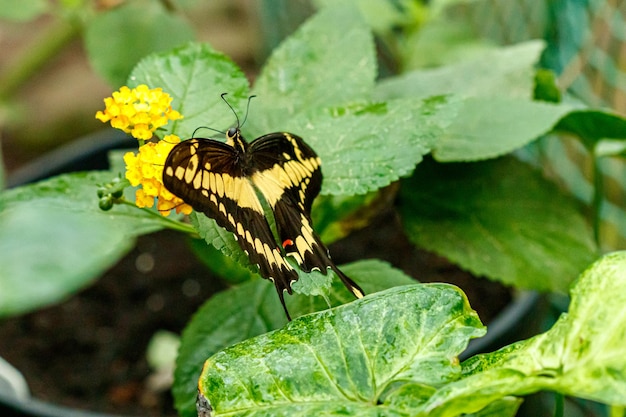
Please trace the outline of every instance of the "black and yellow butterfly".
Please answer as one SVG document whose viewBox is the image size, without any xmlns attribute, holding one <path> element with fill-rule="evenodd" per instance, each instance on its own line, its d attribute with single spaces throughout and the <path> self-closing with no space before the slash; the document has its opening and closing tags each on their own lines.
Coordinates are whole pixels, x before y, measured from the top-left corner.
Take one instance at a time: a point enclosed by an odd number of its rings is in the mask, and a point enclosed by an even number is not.
<svg viewBox="0 0 626 417">
<path fill-rule="evenodd" d="M 285 304 L 283 291 L 292 294 L 291 283 L 298 281 L 298 274 L 286 260 L 285 256 L 293 257 L 303 271 L 319 270 L 326 275 L 328 268 L 333 270 L 351 292 L 359 299 L 364 293 L 357 284 L 339 270 L 330 258 L 328 251 L 312 228 L 310 213 L 312 202 L 321 189 L 322 177 L 320 158 L 301 138 L 291 133 L 279 132 L 263 135 L 249 143 L 242 137 L 238 120 L 237 125 L 226 132 L 226 142 L 203 138 L 195 138 L 183 141 L 175 146 L 167 157 L 163 172 L 163 183 L 168 190 L 198 211 L 215 220 L 218 225 L 233 233 L 239 245 L 259 269 L 260 274 L 274 283 L 286 314 L 290 318 Z M 276 239 L 267 220 L 259 194 L 264 198 L 273 213 L 279 240 Z"/>
</svg>

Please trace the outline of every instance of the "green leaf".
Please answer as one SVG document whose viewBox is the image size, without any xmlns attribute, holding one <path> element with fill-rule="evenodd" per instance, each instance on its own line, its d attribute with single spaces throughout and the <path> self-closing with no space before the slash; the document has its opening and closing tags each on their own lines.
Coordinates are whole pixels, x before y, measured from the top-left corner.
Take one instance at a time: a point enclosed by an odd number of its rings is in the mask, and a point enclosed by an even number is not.
<svg viewBox="0 0 626 417">
<path fill-rule="evenodd" d="M 95 16 L 87 27 L 85 34 L 85 45 L 91 64 L 111 85 L 116 87 L 123 85 L 134 66 L 144 57 L 155 52 L 164 51 L 194 39 L 194 35 L 189 25 L 181 17 L 168 13 L 160 2 L 146 1 L 134 1 Z"/>
<path fill-rule="evenodd" d="M 399 207 L 408 236 L 415 244 L 440 254 L 477 275 L 482 275 L 521 288 L 566 291 L 570 282 L 596 257 L 596 249 L 590 228 L 578 210 L 575 201 L 561 193 L 555 185 L 545 180 L 527 165 L 511 157 L 491 161 L 451 164 L 421 163 L 411 179 L 402 184 Z"/>
<path fill-rule="evenodd" d="M 253 91 L 258 97 L 253 111 L 254 116 L 249 122 L 257 132 L 285 131 L 284 121 L 312 108 L 335 106 L 349 101 L 369 98 L 374 85 L 376 73 L 376 60 L 372 35 L 356 8 L 348 7 L 334 7 L 322 10 L 300 27 L 297 31 L 274 50 L 257 79 Z"/>
<path fill-rule="evenodd" d="M 437 392 L 436 388 L 422 384 L 409 382 L 403 384 L 386 398 L 384 403 L 393 409 L 412 410 L 414 416 L 431 416 L 421 412 L 428 400 Z M 522 400 L 514 397 L 505 397 L 489 403 L 481 409 L 476 410 L 476 412 L 464 413 L 462 407 L 458 413 L 452 412 L 445 414 L 446 416 L 481 417 L 500 417 L 515 416 L 518 408 L 521 404 Z M 473 403 L 470 398 L 467 403 Z M 442 390 L 446 389 L 445 385 Z M 435 412 L 439 410 L 435 409 Z"/>
<path fill-rule="evenodd" d="M 420 68 L 431 68 L 470 59 L 494 48 L 494 42 L 488 39 L 477 37 L 476 32 L 470 23 L 461 19 L 451 19 L 448 13 L 435 10 L 445 6 L 446 1 L 429 2 L 429 14 L 428 19 L 423 26 L 408 36 L 404 50 L 403 57 L 405 70 Z"/>
<path fill-rule="evenodd" d="M 377 97 L 384 99 L 406 97 L 428 97 L 448 94 L 448 123 L 440 124 L 442 130 L 433 146 L 433 156 L 441 162 L 473 161 L 497 157 L 511 152 L 524 146 L 552 129 L 562 117 L 572 110 L 570 106 L 531 101 L 535 79 L 534 67 L 544 46 L 542 41 L 531 41 L 512 46 L 484 51 L 472 59 L 438 68 L 415 71 L 383 81 L 378 86 Z"/>
<path fill-rule="evenodd" d="M 559 120 L 571 110 L 570 106 L 541 102 L 537 102 L 519 98 L 497 97 L 472 97 L 461 100 L 456 116 L 450 122 L 434 146 L 433 155 L 436 160 L 443 162 L 474 161 L 497 157 L 511 152 L 524 146 L 552 130 Z"/>
<path fill-rule="evenodd" d="M 0 19 L 4 19 L 19 22 L 25 22 L 30 21 L 49 11 L 51 5 L 45 0 L 25 0 L 17 2 L 12 0 L 0 0 Z"/>
<path fill-rule="evenodd" d="M 401 27 L 414 26 L 418 24 L 420 18 L 423 14 L 427 13 L 424 6 L 411 0 L 389 1 L 353 0 L 315 0 L 314 3 L 318 8 L 327 7 L 335 7 L 342 4 L 356 6 L 363 16 L 363 17 L 373 31 L 383 34 L 387 33 L 391 34 L 395 30 Z"/>
<path fill-rule="evenodd" d="M 626 406 L 626 356 L 624 350 L 626 335 L 623 324 L 626 317 L 626 252 L 617 252 L 605 256 L 583 273 L 572 289 L 572 301 L 568 313 L 562 315 L 554 326 L 547 332 L 489 354 L 479 355 L 463 363 L 464 378 L 450 384 L 431 397 L 424 409 L 431 416 L 448 416 L 472 410 L 508 395 L 523 395 L 543 390 L 555 391 L 565 395 L 588 399 L 616 406 Z"/>
<path fill-rule="evenodd" d="M 124 205 L 118 206 L 107 212 L 100 210 L 98 206 L 97 188 L 101 184 L 109 183 L 116 175 L 108 171 L 91 171 L 61 175 L 36 183 L 4 191 L 0 196 L 0 207 L 10 208 L 17 205 L 21 206 L 30 205 L 35 206 L 44 213 L 46 208 L 63 210 L 73 213 L 85 213 L 93 217 L 93 221 L 107 224 L 109 228 L 122 232 L 125 236 L 133 237 L 163 229 L 169 220 L 153 213 L 133 207 Z"/>
<path fill-rule="evenodd" d="M 119 260 L 133 245 L 137 235 L 163 229 L 165 220 L 137 208 L 117 206 L 107 213 L 99 209 L 96 192 L 97 184 L 109 182 L 113 176 L 110 172 L 91 172 L 62 175 L 48 180 L 2 192 L 0 199 L 0 276 L 0 315 L 18 314 L 59 301 L 87 285 Z"/>
<path fill-rule="evenodd" d="M 322 161 L 322 170 L 324 177 L 321 193 L 341 195 L 363 194 L 384 187 L 403 176 L 409 175 L 429 150 L 450 116 L 451 107 L 445 97 L 437 97 L 424 100 L 394 100 L 384 103 L 355 104 L 350 106 L 319 110 L 286 122 L 287 128 L 300 135 L 316 150 Z"/>
<path fill-rule="evenodd" d="M 512 417 L 517 415 L 517 411 L 522 403 L 522 399 L 518 398 L 510 397 L 506 397 L 494 402 L 493 402 L 484 408 L 480 410 L 475 413 L 464 415 L 469 417 L 473 416 L 478 417 Z"/>
<path fill-rule="evenodd" d="M 447 284 L 426 284 L 397 287 L 334 309 L 298 318 L 279 330 L 247 340 L 220 352 L 208 359 L 204 366 L 199 385 L 201 394 L 208 399 L 216 417 L 223 415 L 319 415 L 323 411 L 325 415 L 381 415 L 401 415 L 406 410 L 394 410 L 384 405 L 377 405 L 378 398 L 395 383 L 409 380 L 436 387 L 459 376 L 458 355 L 467 345 L 470 338 L 483 335 L 484 329 L 461 291 Z"/>
<path fill-rule="evenodd" d="M 123 231 L 111 226 L 109 222 L 94 221 L 94 216 L 83 212 L 75 212 L 57 207 L 34 203 L 13 204 L 0 213 L 0 306 L 0 317 L 24 313 L 60 301 L 94 281 L 99 275 L 112 266 L 133 246 L 133 240 L 124 235 Z"/>
<path fill-rule="evenodd" d="M 200 213 L 194 211 L 190 215 L 191 223 L 198 232 L 201 238 L 205 240 L 207 244 L 212 246 L 241 266 L 247 268 L 252 271 L 256 272 L 259 270 L 255 266 L 251 264 L 248 257 L 239 246 L 232 233 L 221 227 L 212 219 Z"/>
<path fill-rule="evenodd" d="M 225 97 L 237 112 L 238 117 L 242 117 L 248 97 L 248 82 L 241 70 L 226 56 L 214 50 L 207 44 L 191 43 L 184 46 L 165 53 L 152 55 L 142 60 L 133 71 L 129 79 L 129 85 L 133 86 L 144 83 L 152 88 L 160 87 L 174 98 L 171 106 L 183 114 L 183 119 L 169 123 L 162 135 L 173 133 L 184 139 L 190 138 L 196 129 L 204 126 L 222 131 L 235 124 L 235 116 L 232 111 L 220 97 L 223 92 L 229 94 Z M 208 132 L 200 130 L 200 138 Z"/>
<path fill-rule="evenodd" d="M 348 276 L 360 285 L 367 295 L 397 286 L 414 284 L 415 280 L 387 263 L 376 259 L 367 259 L 340 266 L 341 270 Z M 305 294 L 295 293 L 291 296 L 286 298 L 286 304 L 292 316 L 296 317 L 338 306 L 354 301 L 355 297 L 343 284 L 338 277 L 333 276 L 330 291 L 326 299 L 315 294 Z M 272 299 L 267 301 L 274 302 Z"/>
<path fill-rule="evenodd" d="M 397 191 L 398 187 L 392 185 L 366 194 L 354 195 L 323 195 L 316 198 L 312 211 L 313 226 L 320 237 L 325 243 L 329 244 L 349 235 L 353 231 L 359 230 L 368 225 L 383 210 L 391 206 Z"/>
<path fill-rule="evenodd" d="M 212 244 L 208 244 L 204 239 L 190 239 L 189 245 L 196 256 L 200 260 L 214 273 L 230 283 L 234 284 L 246 282 L 257 275 L 249 268 L 236 261 L 236 256 L 231 257 L 216 248 Z"/>
<path fill-rule="evenodd" d="M 334 279 L 339 279 L 333 271 L 329 267 L 325 271 L 313 270 L 310 272 L 305 272 L 299 269 L 297 262 L 288 256 L 287 260 L 296 271 L 298 274 L 298 280 L 292 283 L 291 287 L 294 293 L 305 295 L 325 297 L 329 292 Z"/>
<path fill-rule="evenodd" d="M 435 95 L 455 94 L 465 97 L 512 97 L 530 99 L 534 87 L 535 66 L 545 45 L 543 41 L 536 40 L 505 47 L 489 49 L 467 60 L 437 68 L 417 70 L 384 80 L 377 86 L 377 95 L 382 98 L 413 97 L 427 97 Z"/>
<path fill-rule="evenodd" d="M 413 284 L 415 280 L 400 270 L 393 267 L 386 262 L 375 259 L 364 259 L 353 263 L 342 265 L 341 270 L 347 275 L 356 280 L 363 289 L 366 294 L 370 294 L 394 287 Z M 345 290 L 345 294 L 349 294 L 348 290 L 342 285 L 340 286 Z"/>
<path fill-rule="evenodd" d="M 195 406 L 198 379 L 204 362 L 208 356 L 230 345 L 277 328 L 286 322 L 286 318 L 277 298 L 274 286 L 262 279 L 255 279 L 215 295 L 198 310 L 183 332 L 175 373 L 175 383 L 173 389 L 176 408 L 183 417 L 196 415 Z"/>
<path fill-rule="evenodd" d="M 375 205 L 378 195 L 380 191 L 376 191 L 365 194 L 357 195 L 323 195 L 317 197 L 313 206 L 312 213 L 313 224 L 316 231 L 322 240 L 329 244 L 338 240 L 348 235 L 351 231 L 359 229 L 367 225 L 371 217 L 369 207 L 374 205 L 374 211 L 378 214 Z"/>
<path fill-rule="evenodd" d="M 615 156 L 626 157 L 626 140 L 615 140 L 607 139 L 598 141 L 595 147 L 595 152 L 596 156 L 602 157 L 611 156 Z"/>
<path fill-rule="evenodd" d="M 602 110 L 580 110 L 574 111 L 562 118 L 554 128 L 555 131 L 568 133 L 579 137 L 588 150 L 594 152 L 598 146 L 606 146 L 606 144 L 600 145 L 606 139 L 618 140 L 623 143 L 626 138 L 626 119 L 617 114 Z M 601 153 L 606 153 L 606 149 L 601 149 Z"/>
<path fill-rule="evenodd" d="M 266 280 L 255 279 L 216 295 L 199 310 L 183 333 L 182 346 L 178 360 L 174 390 L 177 408 L 183 416 L 195 416 L 195 401 L 197 389 L 197 382 L 202 364 L 206 358 L 233 344 L 277 328 L 285 324 L 286 318 L 278 300 L 274 286 Z M 370 259 L 341 266 L 342 271 L 360 284 L 365 292 L 369 294 L 396 286 L 412 284 L 414 280 L 385 262 Z M 296 317 L 328 308 L 327 300 L 321 297 L 307 296 L 296 294 L 286 297 L 286 302 L 292 316 Z M 335 278 L 328 300 L 332 306 L 338 306 L 354 300 L 354 296 L 343 286 L 339 279 Z"/>
</svg>

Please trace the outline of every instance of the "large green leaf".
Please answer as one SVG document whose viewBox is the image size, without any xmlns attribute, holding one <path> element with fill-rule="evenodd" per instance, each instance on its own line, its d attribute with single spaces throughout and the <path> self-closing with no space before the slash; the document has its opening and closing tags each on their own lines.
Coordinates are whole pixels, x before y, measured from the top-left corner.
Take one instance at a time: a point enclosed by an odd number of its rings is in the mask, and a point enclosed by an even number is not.
<svg viewBox="0 0 626 417">
<path fill-rule="evenodd" d="M 385 400 L 385 405 L 392 409 L 409 410 L 402 416 L 421 417 L 436 415 L 441 411 L 435 407 L 427 412 L 424 412 L 424 405 L 428 404 L 428 400 L 438 392 L 436 388 L 413 382 L 408 382 L 403 384 L 397 389 L 392 392 Z M 515 416 L 518 409 L 522 401 L 520 398 L 510 397 L 503 397 L 485 403 L 481 402 L 480 398 L 475 399 L 471 398 L 467 398 L 467 404 L 462 404 L 455 407 L 441 407 L 447 417 L 500 417 Z M 439 390 L 441 392 L 446 390 L 447 384 Z M 369 415 L 367 414 L 355 413 L 356 416 Z M 478 407 L 473 406 L 480 403 Z M 471 409 L 473 412 L 466 412 Z"/>
<path fill-rule="evenodd" d="M 544 45 L 540 40 L 482 52 L 472 59 L 434 69 L 415 71 L 382 81 L 377 88 L 377 97 L 384 99 L 407 97 L 415 98 L 448 95 L 448 105 L 452 107 L 446 112 L 449 118 L 447 124 L 443 125 L 432 150 L 435 159 L 444 162 L 473 161 L 497 157 L 511 152 L 522 147 L 551 130 L 572 108 L 566 105 L 532 101 L 535 70 L 534 66 Z"/>
<path fill-rule="evenodd" d="M 546 390 L 626 407 L 626 356 L 624 350 L 626 335 L 623 324 L 626 312 L 626 260 L 626 252 L 617 252 L 604 257 L 583 273 L 572 289 L 572 301 L 569 311 L 547 332 L 492 353 L 479 355 L 463 363 L 460 375 L 453 359 L 466 344 L 468 337 L 480 334 L 479 325 L 473 313 L 458 300 L 451 287 L 438 284 L 399 287 L 329 311 L 303 317 L 274 332 L 249 340 L 217 353 L 206 362 L 200 381 L 200 391 L 213 407 L 214 415 L 345 415 L 372 416 L 377 415 L 433 417 L 513 415 L 520 401 L 511 397 Z"/>
<path fill-rule="evenodd" d="M 403 69 L 408 70 L 422 68 L 432 68 L 471 59 L 494 48 L 495 44 L 492 40 L 477 36 L 471 23 L 456 19 L 450 19 L 447 13 L 435 10 L 440 9 L 447 1 L 436 1 L 428 4 L 429 17 L 420 28 L 408 36 L 403 52 Z"/>
<path fill-rule="evenodd" d="M 152 55 L 142 60 L 135 68 L 129 78 L 129 85 L 147 84 L 151 88 L 160 87 L 174 98 L 171 106 L 183 114 L 184 119 L 172 122 L 165 128 L 164 134 L 173 133 L 184 139 L 190 138 L 197 128 L 202 127 L 224 130 L 235 124 L 236 117 L 220 96 L 223 92 L 229 94 L 225 97 L 241 117 L 248 95 L 248 82 L 241 70 L 226 56 L 214 50 L 207 44 L 192 43 L 165 53 Z M 201 130 L 197 136 L 204 137 L 208 136 L 206 131 Z M 215 135 L 214 131 L 207 133 Z"/>
<path fill-rule="evenodd" d="M 93 281 L 131 248 L 134 242 L 107 222 L 94 221 L 94 217 L 85 213 L 78 213 L 35 203 L 14 204 L 0 213 L 0 306 L 0 316 L 19 314 L 60 301 Z"/>
<path fill-rule="evenodd" d="M 144 57 L 154 52 L 167 50 L 194 39 L 193 32 L 187 23 L 180 17 L 168 12 L 160 2 L 148 1 L 139 1 L 129 2 L 104 13 L 97 14 L 87 27 L 85 34 L 85 46 L 92 65 L 111 85 L 117 87 L 123 85 L 134 66 Z"/>
<path fill-rule="evenodd" d="M 200 236 L 208 244 L 219 250 L 223 254 L 230 257 L 234 261 L 241 266 L 247 268 L 252 271 L 256 272 L 259 270 L 255 266 L 251 264 L 248 257 L 239 246 L 232 233 L 221 227 L 214 220 L 209 218 L 202 213 L 192 212 L 190 218 L 192 224 Z"/>
<path fill-rule="evenodd" d="M 470 97 L 462 100 L 457 113 L 434 146 L 433 155 L 437 160 L 443 162 L 474 161 L 497 157 L 507 154 L 524 146 L 550 131 L 559 120 L 571 110 L 569 106 L 544 102 L 538 102 L 525 99 L 504 97 Z"/>
<path fill-rule="evenodd" d="M 169 220 L 153 213 L 133 207 L 123 205 L 117 206 L 110 211 L 102 211 L 98 205 L 97 189 L 100 185 L 111 182 L 115 175 L 109 171 L 90 171 L 61 175 L 36 183 L 4 191 L 0 196 L 0 206 L 7 209 L 17 206 L 31 205 L 37 207 L 44 215 L 46 207 L 67 211 L 71 213 L 84 213 L 93 217 L 93 221 L 105 223 L 112 229 L 117 229 L 114 233 L 121 232 L 126 236 L 133 237 L 159 230 L 165 227 Z"/>
<path fill-rule="evenodd" d="M 454 110 L 454 103 L 449 103 L 446 97 L 437 97 L 424 100 L 392 100 L 388 102 L 362 104 L 319 110 L 285 122 L 288 128 L 304 137 L 307 142 L 316 150 L 322 161 L 322 169 L 324 180 L 321 193 L 344 195 L 361 194 L 381 188 L 400 178 L 411 173 L 424 154 L 428 153 Z"/>
<path fill-rule="evenodd" d="M 286 323 L 286 318 L 278 300 L 274 286 L 268 281 L 256 279 L 235 287 L 217 295 L 204 304 L 194 317 L 183 334 L 181 347 L 177 363 L 174 390 L 177 408 L 182 416 L 195 416 L 195 401 L 197 390 L 197 382 L 203 362 L 208 357 L 233 344 L 278 328 Z M 340 267 L 346 274 L 358 282 L 368 294 L 392 287 L 414 283 L 413 279 L 383 262 L 375 260 L 364 260 Z M 315 297 L 296 294 L 285 297 L 291 315 L 296 317 L 328 308 L 327 300 L 322 297 Z M 335 278 L 328 300 L 332 306 L 338 306 L 354 300 L 354 296 L 347 290 L 339 280 Z"/>
<path fill-rule="evenodd" d="M 356 9 L 351 7 L 333 7 L 321 11 L 304 24 L 275 50 L 264 66 L 255 84 L 253 91 L 258 97 L 249 123 L 254 126 L 259 134 L 277 130 L 285 130 L 284 122 L 290 118 L 310 109 L 338 105 L 349 101 L 368 99 L 373 88 L 376 71 L 376 61 L 373 40 L 369 29 Z"/>
<path fill-rule="evenodd" d="M 163 228 L 165 220 L 141 210 L 129 207 L 116 207 L 107 213 L 100 210 L 96 193 L 97 185 L 108 182 L 113 178 L 111 172 L 91 172 L 64 175 L 34 184 L 4 191 L 0 198 L 0 274 L 0 315 L 21 313 L 59 301 L 90 283 L 132 248 L 136 236 Z"/>
<path fill-rule="evenodd" d="M 427 129 L 432 122 L 438 129 L 437 140 L 431 143 L 433 156 L 441 162 L 473 161 L 494 158 L 511 152 L 524 146 L 552 130 L 562 117 L 572 110 L 571 106 L 529 100 L 524 98 L 500 96 L 485 97 L 477 96 L 460 97 L 457 95 L 435 96 L 430 99 L 446 100 L 437 111 L 425 119 Z M 437 116 L 444 116 L 448 119 L 438 120 Z"/>
<path fill-rule="evenodd" d="M 417 70 L 384 80 L 377 87 L 377 95 L 382 98 L 405 97 L 427 97 L 435 95 L 452 94 L 470 97 L 514 97 L 530 99 L 534 84 L 535 66 L 545 45 L 543 41 L 531 41 L 511 46 L 486 50 L 467 60 L 433 69 Z"/>
<path fill-rule="evenodd" d="M 483 275 L 520 288 L 566 291 L 570 283 L 597 255 L 590 228 L 578 210 L 575 202 L 560 192 L 555 185 L 543 179 L 540 174 L 512 157 L 485 162 L 448 164 L 421 163 L 411 179 L 402 184 L 399 204 L 406 230 L 411 240 L 418 245 L 442 255 L 477 275 Z"/>
<path fill-rule="evenodd" d="M 275 329 L 287 322 L 284 313 L 278 302 L 275 288 L 266 280 L 254 279 L 214 296 L 198 310 L 183 332 L 175 372 L 175 383 L 173 389 L 175 405 L 181 416 L 195 416 L 195 404 L 197 389 L 197 382 L 204 362 L 207 357 L 228 346 L 246 339 Z"/>
<path fill-rule="evenodd" d="M 600 155 L 619 155 L 623 153 L 626 146 L 626 119 L 619 115 L 608 111 L 598 110 L 578 110 L 570 113 L 562 119 L 559 122 L 553 129 L 558 132 L 571 134 L 577 136 L 590 151 Z"/>
<path fill-rule="evenodd" d="M 508 395 L 523 395 L 541 390 L 553 390 L 569 396 L 584 398 L 619 406 L 626 406 L 626 332 L 624 325 L 626 312 L 626 252 L 617 252 L 604 257 L 583 273 L 572 289 L 572 301 L 568 313 L 562 315 L 555 325 L 547 332 L 525 341 L 520 342 L 493 353 L 477 356 L 463 363 L 464 377 L 439 390 L 428 401 L 423 411 L 430 416 L 456 416 L 460 412 L 469 412 Z"/>
<path fill-rule="evenodd" d="M 427 387 L 437 387 L 459 376 L 458 354 L 466 347 L 470 338 L 483 335 L 484 329 L 461 291 L 452 286 L 443 284 L 424 284 L 398 287 L 365 297 L 350 304 L 296 319 L 281 329 L 243 342 L 217 353 L 206 361 L 199 383 L 200 392 L 211 404 L 214 416 L 301 415 L 406 415 L 408 410 L 396 410 L 388 404 L 376 404 L 386 393 L 406 381 L 413 381 Z"/>
</svg>

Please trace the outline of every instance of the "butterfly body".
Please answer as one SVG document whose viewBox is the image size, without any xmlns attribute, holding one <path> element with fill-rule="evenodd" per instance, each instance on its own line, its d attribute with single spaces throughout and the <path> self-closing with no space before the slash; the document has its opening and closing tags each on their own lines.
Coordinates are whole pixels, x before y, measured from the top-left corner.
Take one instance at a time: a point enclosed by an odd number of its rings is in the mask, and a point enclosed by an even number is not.
<svg viewBox="0 0 626 417">
<path fill-rule="evenodd" d="M 315 152 L 297 135 L 281 132 L 264 135 L 249 143 L 243 137 L 239 128 L 231 128 L 226 133 L 226 143 L 212 139 L 194 138 L 179 143 L 172 149 L 165 163 L 163 174 L 163 183 L 168 190 L 198 211 L 215 220 L 218 225 L 233 233 L 240 247 L 247 253 L 251 262 L 257 265 L 262 276 L 274 282 L 281 302 L 285 307 L 283 291 L 292 294 L 291 283 L 298 279 L 298 274 L 284 256 L 291 256 L 304 271 L 320 270 L 324 274 L 330 267 L 357 297 L 363 297 L 363 291 L 336 267 L 328 255 L 328 251 L 312 228 L 310 214 L 313 199 L 320 193 L 322 178 L 321 161 Z M 273 214 L 278 234 L 275 238 L 258 194 L 266 201 Z"/>
</svg>

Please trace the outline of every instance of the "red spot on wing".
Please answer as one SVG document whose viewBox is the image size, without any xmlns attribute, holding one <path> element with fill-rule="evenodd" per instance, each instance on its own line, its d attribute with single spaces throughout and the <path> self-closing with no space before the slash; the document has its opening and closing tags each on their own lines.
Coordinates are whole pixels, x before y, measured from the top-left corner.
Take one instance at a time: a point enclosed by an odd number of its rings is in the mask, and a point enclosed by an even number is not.
<svg viewBox="0 0 626 417">
<path fill-rule="evenodd" d="M 285 249 L 289 246 L 291 246 L 295 243 L 290 239 L 287 239 L 283 241 L 282 245 L 283 249 Z"/>
</svg>

